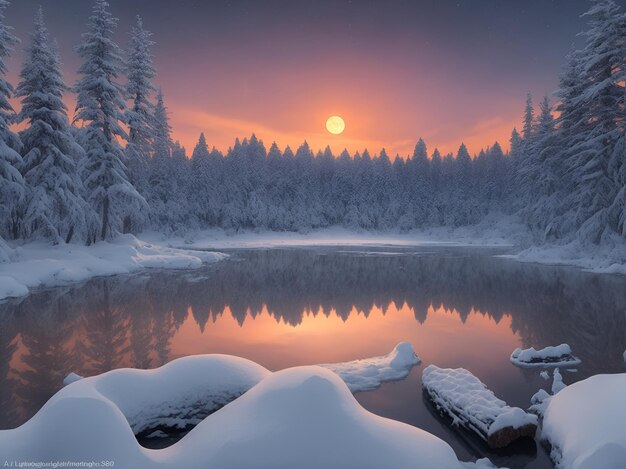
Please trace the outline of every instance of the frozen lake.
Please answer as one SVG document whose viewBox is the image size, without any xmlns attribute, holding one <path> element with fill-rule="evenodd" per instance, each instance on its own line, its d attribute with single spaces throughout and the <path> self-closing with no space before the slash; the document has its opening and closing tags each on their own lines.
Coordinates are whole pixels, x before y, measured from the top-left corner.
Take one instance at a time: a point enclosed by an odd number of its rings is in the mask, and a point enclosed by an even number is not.
<svg viewBox="0 0 626 469">
<path fill-rule="evenodd" d="M 517 347 L 569 344 L 582 363 L 575 372 L 563 370 L 565 384 L 599 373 L 625 372 L 622 354 L 626 343 L 626 280 L 624 276 L 596 275 L 571 268 L 531 265 L 495 257 L 502 249 L 424 246 L 362 247 L 306 247 L 287 249 L 251 249 L 230 251 L 231 258 L 192 272 L 151 272 L 147 274 L 94 279 L 82 285 L 39 291 L 21 300 L 0 303 L 0 428 L 13 428 L 30 418 L 57 389 L 68 372 L 90 375 L 121 367 L 153 368 L 180 356 L 203 353 L 227 353 L 249 358 L 272 370 L 298 365 L 346 361 L 389 353 L 398 342 L 410 340 L 422 361 L 404 381 L 383 384 L 378 390 L 356 394 L 362 405 L 375 413 L 421 427 L 447 441 L 464 461 L 485 456 L 498 465 L 514 468 L 547 468 L 552 466 L 542 445 L 528 441 L 501 453 L 490 452 L 484 444 L 467 433 L 450 428 L 422 395 L 420 376 L 425 365 L 467 368 L 511 405 L 527 408 L 532 394 L 540 388 L 550 389 L 551 382 L 540 377 L 538 369 L 522 370 L 510 364 L 509 355 Z"/>
</svg>

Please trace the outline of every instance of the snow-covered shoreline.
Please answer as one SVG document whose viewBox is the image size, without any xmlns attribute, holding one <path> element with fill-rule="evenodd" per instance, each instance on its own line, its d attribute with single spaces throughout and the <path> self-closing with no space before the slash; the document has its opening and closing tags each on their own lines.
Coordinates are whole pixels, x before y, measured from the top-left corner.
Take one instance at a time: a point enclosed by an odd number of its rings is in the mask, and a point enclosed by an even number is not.
<svg viewBox="0 0 626 469">
<path fill-rule="evenodd" d="M 356 231 L 338 227 L 313 230 L 307 233 L 260 231 L 243 231 L 232 233 L 219 229 L 202 230 L 188 233 L 184 236 L 170 236 L 157 232 L 147 232 L 140 235 L 140 239 L 130 235 L 122 235 L 110 241 L 97 243 L 88 247 L 77 244 L 51 245 L 45 242 L 35 242 L 19 245 L 15 243 L 0 243 L 0 299 L 25 296 L 33 288 L 58 286 L 87 280 L 94 277 L 129 273 L 148 268 L 177 269 L 192 269 L 221 259 L 226 255 L 211 251 L 235 249 L 265 249 L 295 247 L 392 247 L 405 248 L 423 246 L 473 247 L 480 248 L 508 248 L 519 252 L 499 255 L 516 261 L 555 265 L 572 265 L 595 273 L 626 274 L 626 243 L 617 243 L 610 247 L 583 248 L 575 243 L 561 246 L 530 247 L 528 234 L 515 217 L 484 219 L 481 224 L 453 229 L 444 227 L 404 233 L 393 231 L 382 232 Z"/>
<path fill-rule="evenodd" d="M 7 298 L 26 296 L 34 288 L 59 286 L 88 280 L 95 277 L 126 274 L 149 268 L 170 269 L 191 269 L 198 268 L 205 264 L 223 259 L 226 255 L 221 253 L 185 250 L 168 247 L 161 244 L 143 241 L 131 235 L 122 235 L 108 242 L 99 242 L 91 246 L 72 244 L 51 245 L 45 242 L 35 242 L 3 249 L 9 262 L 0 262 L 0 301 Z"/>
</svg>

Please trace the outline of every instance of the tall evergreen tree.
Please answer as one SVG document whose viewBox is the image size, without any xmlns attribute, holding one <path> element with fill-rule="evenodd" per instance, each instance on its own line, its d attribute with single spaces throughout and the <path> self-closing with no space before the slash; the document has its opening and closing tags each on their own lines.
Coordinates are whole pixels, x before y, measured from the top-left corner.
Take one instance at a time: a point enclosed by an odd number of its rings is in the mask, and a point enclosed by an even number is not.
<svg viewBox="0 0 626 469">
<path fill-rule="evenodd" d="M 20 135 L 25 148 L 21 169 L 25 180 L 31 188 L 25 207 L 22 224 L 24 238 L 41 237 L 51 239 L 56 242 L 70 242 L 73 238 L 85 240 L 88 234 L 88 223 L 93 220 L 90 207 L 82 197 L 82 186 L 75 160 L 82 150 L 76 144 L 70 131 L 66 107 L 63 101 L 63 95 L 67 88 L 63 81 L 56 49 L 51 43 L 44 21 L 41 7 L 35 16 L 35 30 L 32 36 L 32 43 L 27 52 L 27 57 L 20 75 L 21 80 L 16 90 L 16 96 L 21 97 L 22 109 L 19 116 L 21 122 L 28 122 L 28 126 Z"/>
<path fill-rule="evenodd" d="M 154 136 L 153 123 L 154 106 L 150 98 L 156 90 L 151 81 L 156 73 L 152 62 L 151 47 L 155 44 L 151 39 L 152 34 L 143 28 L 143 23 L 141 17 L 137 16 L 136 25 L 132 27 L 130 43 L 127 55 L 127 72 L 126 97 L 131 100 L 131 105 L 127 111 L 128 135 L 128 141 L 125 151 L 130 180 L 143 196 L 148 192 L 147 183 L 148 163 Z"/>
<path fill-rule="evenodd" d="M 124 118 L 125 104 L 122 87 L 117 81 L 122 69 L 122 60 L 119 48 L 113 40 L 113 35 L 118 20 L 110 14 L 106 0 L 95 0 L 92 14 L 88 22 L 88 32 L 83 35 L 83 43 L 76 49 L 84 61 L 78 71 L 82 76 L 76 85 L 77 99 L 75 120 L 84 122 L 86 126 L 85 139 L 86 162 L 84 168 L 84 180 L 90 203 L 100 218 L 99 238 L 104 239 L 119 231 L 128 232 L 140 226 L 144 219 L 143 213 L 147 207 L 145 199 L 141 197 L 129 181 L 126 167 L 122 161 L 123 155 L 118 139 L 127 137 L 122 125 Z"/>
<path fill-rule="evenodd" d="M 17 238 L 19 234 L 19 227 L 21 216 L 21 205 L 26 193 L 26 187 L 18 168 L 21 163 L 21 143 L 17 134 L 10 130 L 10 125 L 15 122 L 16 115 L 10 102 L 13 92 L 13 87 L 5 78 L 7 71 L 5 60 L 13 50 L 13 46 L 18 43 L 18 39 L 11 33 L 12 28 L 4 23 L 4 11 L 11 4 L 6 0 L 0 0 L 0 202 L 0 237 Z"/>
<path fill-rule="evenodd" d="M 585 241 L 599 242 L 608 230 L 619 231 L 618 221 L 612 217 L 609 209 L 620 189 L 617 185 L 616 174 L 609 174 L 611 158 L 620 135 L 620 125 L 624 103 L 624 80 L 625 32 L 626 18 L 614 0 L 594 0 L 591 7 L 583 16 L 588 19 L 589 28 L 584 34 L 587 43 L 581 53 L 582 79 L 583 86 L 575 102 L 584 109 L 584 117 L 585 128 L 581 129 L 583 139 L 570 156 L 570 166 L 574 169 L 575 183 L 571 196 L 575 209 L 576 221 L 580 224 L 579 237 Z"/>
<path fill-rule="evenodd" d="M 529 92 L 527 95 L 523 121 L 523 138 L 527 140 L 531 137 L 533 131 L 534 123 L 534 111 L 532 101 L 532 97 Z"/>
</svg>

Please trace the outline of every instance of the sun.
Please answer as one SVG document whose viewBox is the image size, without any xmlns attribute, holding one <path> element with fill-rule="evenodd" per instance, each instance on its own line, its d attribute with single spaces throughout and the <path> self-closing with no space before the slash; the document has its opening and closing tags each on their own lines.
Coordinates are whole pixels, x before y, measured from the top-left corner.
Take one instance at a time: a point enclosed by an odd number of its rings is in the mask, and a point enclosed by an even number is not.
<svg viewBox="0 0 626 469">
<path fill-rule="evenodd" d="M 339 116 L 332 116 L 327 119 L 326 123 L 326 127 L 328 131 L 332 134 L 337 135 L 341 134 L 345 128 L 345 123 L 343 119 Z"/>
</svg>

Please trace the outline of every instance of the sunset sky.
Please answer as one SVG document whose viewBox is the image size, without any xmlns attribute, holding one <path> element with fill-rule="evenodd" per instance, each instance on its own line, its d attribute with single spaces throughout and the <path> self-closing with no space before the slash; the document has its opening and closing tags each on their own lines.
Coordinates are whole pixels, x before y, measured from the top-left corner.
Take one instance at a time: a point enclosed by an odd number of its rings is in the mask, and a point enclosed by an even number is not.
<svg viewBox="0 0 626 469">
<path fill-rule="evenodd" d="M 282 149 L 286 144 L 295 149 L 305 138 L 315 150 L 329 144 L 336 154 L 345 147 L 352 152 L 366 147 L 375 154 L 384 146 L 390 154 L 409 154 L 419 136 L 425 139 L 430 150 L 454 151 L 463 140 L 472 153 L 498 139 L 506 149 L 511 128 L 519 124 L 527 90 L 537 97 L 554 92 L 564 58 L 585 22 L 578 17 L 589 6 L 587 0 L 462 0 L 371 1 L 367 0 L 289 1 L 109 0 L 113 14 L 120 18 L 117 42 L 126 48 L 130 26 L 138 13 L 143 17 L 145 27 L 154 33 L 156 82 L 164 90 L 174 134 L 190 152 L 202 130 L 209 144 L 225 151 L 236 138 L 256 133 L 268 147 L 274 139 Z M 74 84 L 79 58 L 74 51 L 93 5 L 89 0 L 15 0 L 6 12 L 6 19 L 23 42 L 8 63 L 11 81 L 15 83 L 36 8 L 42 3 L 51 34 L 58 39 L 67 82 Z M 333 113 L 345 118 L 346 132 L 338 136 L 327 133 L 324 123 Z"/>
</svg>

